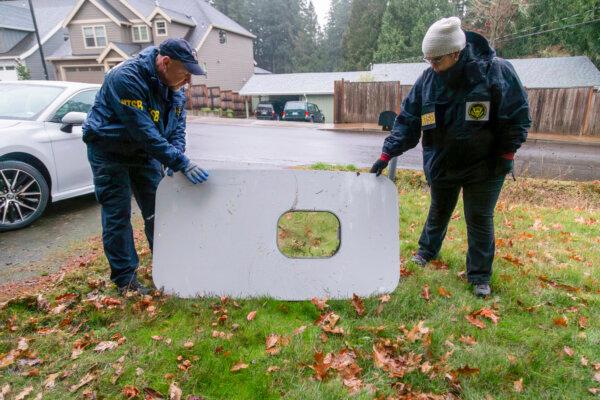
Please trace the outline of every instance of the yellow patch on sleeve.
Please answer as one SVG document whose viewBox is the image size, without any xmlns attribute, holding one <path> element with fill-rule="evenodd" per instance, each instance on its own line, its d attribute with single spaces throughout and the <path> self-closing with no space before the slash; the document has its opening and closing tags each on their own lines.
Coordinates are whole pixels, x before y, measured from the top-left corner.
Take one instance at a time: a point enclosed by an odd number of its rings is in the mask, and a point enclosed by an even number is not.
<svg viewBox="0 0 600 400">
<path fill-rule="evenodd" d="M 126 106 L 128 106 L 136 108 L 143 111 L 144 109 L 142 100 L 122 99 L 120 99 L 120 103 Z"/>
<path fill-rule="evenodd" d="M 422 117 L 422 121 L 421 123 L 422 127 L 433 125 L 436 123 L 435 117 L 435 113 L 433 112 L 429 112 L 431 113 L 423 114 Z"/>
<path fill-rule="evenodd" d="M 149 112 L 154 123 L 155 122 L 159 122 L 160 116 L 160 112 L 157 110 L 153 109 L 149 109 Z"/>
</svg>

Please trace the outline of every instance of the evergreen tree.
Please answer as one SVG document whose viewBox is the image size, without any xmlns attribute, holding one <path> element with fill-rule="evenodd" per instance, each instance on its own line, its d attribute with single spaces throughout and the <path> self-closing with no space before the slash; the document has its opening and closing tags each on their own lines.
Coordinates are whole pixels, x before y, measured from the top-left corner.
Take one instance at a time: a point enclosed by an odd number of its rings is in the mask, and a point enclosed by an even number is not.
<svg viewBox="0 0 600 400">
<path fill-rule="evenodd" d="M 386 8 L 387 0 L 352 0 L 349 20 L 347 28 L 343 38 L 343 65 L 345 70 L 366 70 L 373 60 L 373 55 L 377 46 L 377 42 L 380 32 L 383 14 Z"/>
<path fill-rule="evenodd" d="M 385 12 L 374 58 L 375 62 L 413 62 L 420 61 L 422 57 L 421 45 L 423 37 L 431 24 L 441 18 L 457 15 L 461 12 L 459 8 L 461 2 L 464 7 L 464 2 L 455 1 L 453 4 L 445 0 L 391 0 Z"/>
<path fill-rule="evenodd" d="M 590 22 L 600 18 L 600 0 L 582 0 L 565 2 L 558 0 L 540 0 L 528 5 L 523 12 L 519 14 L 514 25 L 504 36 L 497 39 L 501 43 L 500 53 L 503 57 L 552 56 L 577 55 L 587 55 L 600 69 L 600 21 Z"/>
<path fill-rule="evenodd" d="M 322 35 L 313 3 L 309 0 L 300 0 L 300 7 L 299 22 L 294 40 L 294 50 L 292 60 L 293 72 L 312 72 L 322 70 L 322 53 L 319 51 L 322 40 Z"/>
<path fill-rule="evenodd" d="M 342 44 L 343 36 L 346 31 L 350 15 L 351 0 L 331 0 L 328 16 L 328 20 L 324 30 L 324 36 L 322 46 L 320 45 L 323 71 L 339 71 L 343 70 L 343 57 Z"/>
</svg>

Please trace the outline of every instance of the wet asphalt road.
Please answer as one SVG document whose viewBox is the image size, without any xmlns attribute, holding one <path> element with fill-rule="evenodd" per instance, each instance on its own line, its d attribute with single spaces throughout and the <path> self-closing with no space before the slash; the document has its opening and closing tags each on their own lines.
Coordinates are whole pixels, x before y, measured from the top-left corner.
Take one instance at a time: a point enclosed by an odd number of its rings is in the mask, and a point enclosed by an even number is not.
<svg viewBox="0 0 600 400">
<path fill-rule="evenodd" d="M 346 132 L 318 130 L 315 126 L 300 124 L 296 127 L 256 126 L 242 122 L 238 125 L 219 125 L 200 123 L 189 123 L 187 154 L 204 168 L 278 168 L 322 162 L 338 164 L 353 164 L 359 167 L 370 166 L 380 153 L 385 134 Z M 100 234 L 100 223 L 99 208 L 92 194 L 84 197 L 67 200 L 50 205 L 42 218 L 28 228 L 14 232 L 0 233 L 0 284 L 53 272 L 59 268 L 66 252 L 80 251 L 78 246 L 88 238 Z M 588 146 L 537 141 L 530 141 L 518 152 L 516 174 L 559 179 L 600 180 L 600 146 Z M 420 169 L 422 164 L 421 149 L 417 147 L 401 156 L 398 162 L 398 168 Z M 134 206 L 134 214 L 139 214 L 138 208 Z"/>
</svg>

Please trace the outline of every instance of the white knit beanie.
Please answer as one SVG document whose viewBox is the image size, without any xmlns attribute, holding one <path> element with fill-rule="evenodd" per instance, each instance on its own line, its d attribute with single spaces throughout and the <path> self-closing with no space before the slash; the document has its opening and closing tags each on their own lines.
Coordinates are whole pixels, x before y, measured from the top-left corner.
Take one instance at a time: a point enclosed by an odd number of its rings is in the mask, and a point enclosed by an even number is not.
<svg viewBox="0 0 600 400">
<path fill-rule="evenodd" d="M 466 46 L 466 39 L 465 34 L 461 28 L 461 20 L 457 17 L 451 17 L 449 18 L 442 18 L 431 25 L 425 35 L 422 44 L 422 51 L 424 56 L 430 58 L 437 57 L 455 52 L 460 51 Z"/>
</svg>

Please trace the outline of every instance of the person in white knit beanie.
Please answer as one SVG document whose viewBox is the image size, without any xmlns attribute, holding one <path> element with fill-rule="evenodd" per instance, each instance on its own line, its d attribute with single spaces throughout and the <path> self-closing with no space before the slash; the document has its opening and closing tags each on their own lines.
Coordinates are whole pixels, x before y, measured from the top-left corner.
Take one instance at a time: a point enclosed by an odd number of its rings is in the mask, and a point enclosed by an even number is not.
<svg viewBox="0 0 600 400">
<path fill-rule="evenodd" d="M 442 72 L 453 66 L 458 60 L 460 52 L 466 47 L 466 37 L 464 32 L 461 28 L 461 20 L 455 16 L 438 20 L 429 27 L 422 42 L 422 51 L 424 56 L 424 60 L 430 63 L 435 72 Z"/>
<path fill-rule="evenodd" d="M 430 261 L 439 258 L 450 220 L 462 191 L 468 246 L 465 262 L 467 281 L 472 285 L 474 296 L 488 298 L 491 294 L 491 282 L 495 253 L 494 210 L 507 174 L 512 173 L 515 154 L 527 137 L 527 131 L 531 125 L 527 95 L 511 63 L 499 57 L 486 39 L 479 33 L 462 30 L 460 18 L 451 17 L 438 20 L 429 27 L 422 41 L 423 57 L 432 67 L 425 69 L 404 98 L 400 112 L 396 119 L 389 136 L 385 139 L 380 156 L 369 171 L 379 176 L 392 159 L 413 148 L 421 141 L 423 152 L 423 169 L 431 194 L 430 208 L 418 242 L 418 250 L 410 260 L 418 266 L 425 267 Z"/>
</svg>

